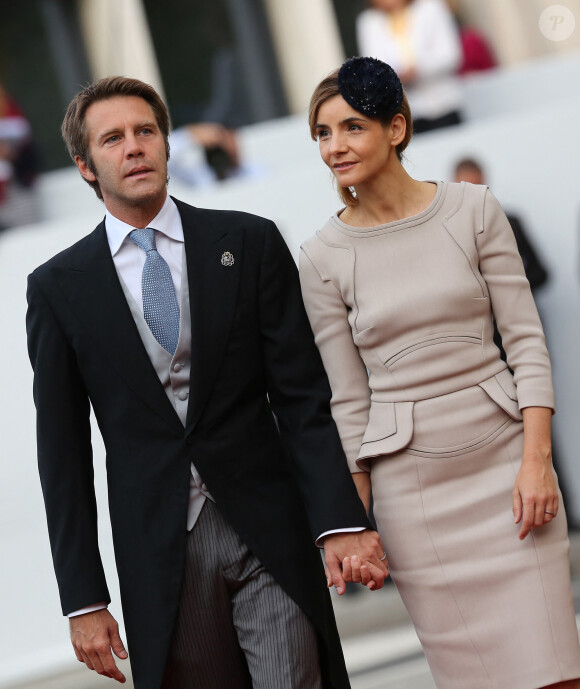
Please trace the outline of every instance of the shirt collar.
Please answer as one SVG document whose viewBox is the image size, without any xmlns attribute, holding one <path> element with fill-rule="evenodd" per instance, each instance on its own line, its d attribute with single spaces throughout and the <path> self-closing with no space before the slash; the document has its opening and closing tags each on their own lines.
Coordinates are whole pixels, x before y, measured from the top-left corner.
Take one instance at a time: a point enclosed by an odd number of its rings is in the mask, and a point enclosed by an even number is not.
<svg viewBox="0 0 580 689">
<path fill-rule="evenodd" d="M 168 195 L 162 208 L 154 219 L 147 225 L 164 234 L 173 240 L 183 242 L 184 240 L 183 229 L 179 212 L 175 203 Z M 129 234 L 135 227 L 124 222 L 115 217 L 107 209 L 105 217 L 105 227 L 108 241 L 112 256 L 116 254 Z"/>
</svg>

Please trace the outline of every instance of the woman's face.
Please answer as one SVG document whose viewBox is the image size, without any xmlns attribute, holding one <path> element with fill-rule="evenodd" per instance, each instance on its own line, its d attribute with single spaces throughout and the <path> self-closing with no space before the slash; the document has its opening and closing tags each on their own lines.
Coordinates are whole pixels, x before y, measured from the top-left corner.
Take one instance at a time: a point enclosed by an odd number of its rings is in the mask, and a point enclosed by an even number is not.
<svg viewBox="0 0 580 689">
<path fill-rule="evenodd" d="M 392 144 L 393 135 L 390 126 L 385 126 L 378 120 L 368 118 L 352 108 L 341 96 L 337 95 L 325 102 L 319 109 L 315 130 L 322 159 L 334 174 L 340 186 L 349 187 L 370 181 L 386 168 L 390 156 L 397 156 Z"/>
</svg>

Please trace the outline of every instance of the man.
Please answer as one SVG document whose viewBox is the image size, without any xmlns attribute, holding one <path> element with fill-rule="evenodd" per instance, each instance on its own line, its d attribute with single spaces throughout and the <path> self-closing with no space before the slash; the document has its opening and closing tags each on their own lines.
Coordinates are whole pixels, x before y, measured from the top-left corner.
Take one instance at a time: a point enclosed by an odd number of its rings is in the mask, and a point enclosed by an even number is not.
<svg viewBox="0 0 580 689">
<path fill-rule="evenodd" d="M 294 262 L 273 223 L 242 213 L 196 209 L 166 196 L 169 121 L 165 107 L 152 87 L 136 80 L 112 76 L 83 89 L 70 104 L 63 123 L 63 138 L 82 176 L 105 202 L 106 219 L 90 234 L 34 271 L 29 278 L 27 324 L 37 410 L 38 461 L 63 612 L 70 616 L 71 637 L 77 658 L 99 674 L 125 681 L 111 654 L 127 657 L 115 621 L 106 609 L 109 597 L 98 548 L 88 404 L 93 408 L 106 446 L 110 513 L 127 637 L 136 689 L 212 689 L 349 687 L 318 553 L 308 530 L 323 541 L 330 580 L 341 593 L 348 578 L 379 589 L 387 573 L 380 539 L 370 529 L 351 479 L 329 411 L 329 389 L 304 312 Z"/>
<path fill-rule="evenodd" d="M 549 275 L 529 238 L 519 217 L 511 213 L 506 213 L 507 217 L 512 228 L 527 278 L 533 291 L 547 282 Z M 454 174 L 454 181 L 459 183 L 463 181 L 474 184 L 486 184 L 483 168 L 474 158 L 464 158 L 455 163 Z"/>
</svg>

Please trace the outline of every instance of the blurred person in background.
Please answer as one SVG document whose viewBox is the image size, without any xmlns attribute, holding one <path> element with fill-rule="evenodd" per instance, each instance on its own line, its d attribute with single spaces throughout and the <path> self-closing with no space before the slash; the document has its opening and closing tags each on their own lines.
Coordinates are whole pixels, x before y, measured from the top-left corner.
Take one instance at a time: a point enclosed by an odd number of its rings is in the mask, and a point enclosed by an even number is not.
<svg viewBox="0 0 580 689">
<path fill-rule="evenodd" d="M 0 229 L 35 221 L 38 216 L 36 198 L 33 188 L 38 172 L 38 156 L 32 137 L 31 125 L 20 108 L 0 83 Z"/>
<path fill-rule="evenodd" d="M 387 64 L 365 57 L 348 60 L 315 88 L 309 111 L 310 132 L 335 179 L 344 206 L 301 248 L 300 273 L 304 302 L 332 389 L 332 410 L 358 493 L 368 509 L 372 489 L 374 515 L 384 543 L 392 577 L 411 616 L 439 689 L 579 689 L 580 653 L 571 586 L 566 518 L 551 461 L 550 427 L 554 404 L 550 364 L 542 329 L 509 222 L 487 186 L 414 180 L 400 163 L 412 133 L 411 111 L 398 76 Z M 513 376 L 492 340 L 494 316 L 501 332 Z M 356 582 L 359 567 L 345 562 Z"/>
<path fill-rule="evenodd" d="M 219 123 L 209 122 L 200 122 L 181 126 L 172 131 L 169 139 L 171 154 L 168 164 L 168 170 L 171 178 L 196 187 L 206 186 L 225 180 L 259 175 L 259 170 L 255 167 L 250 166 L 241 159 L 238 133 L 235 129 L 231 129 Z"/>
<path fill-rule="evenodd" d="M 196 209 L 167 195 L 169 117 L 162 100 L 150 86 L 132 78 L 110 77 L 84 88 L 68 106 L 62 129 L 65 143 L 82 176 L 105 204 L 106 217 L 93 232 L 39 267 L 29 277 L 27 327 L 37 418 L 38 462 L 63 613 L 70 617 L 71 640 L 78 660 L 99 674 L 125 682 L 113 656 L 128 658 L 115 620 L 107 609 L 110 598 L 99 550 L 90 417 L 92 406 L 107 452 L 108 505 L 135 689 L 263 689 L 348 689 L 349 683 L 315 538 L 324 547 L 326 563 L 340 591 L 344 591 L 343 557 L 358 555 L 369 588 L 380 588 L 388 574 L 379 537 L 372 531 L 350 476 L 329 407 L 330 390 L 303 306 L 296 264 L 273 222 L 241 212 Z"/>
<path fill-rule="evenodd" d="M 541 260 L 528 235 L 520 218 L 511 212 L 506 212 L 506 216 L 513 231 L 520 256 L 522 260 L 527 279 L 533 292 L 546 283 L 549 277 L 548 270 Z M 466 182 L 478 185 L 487 184 L 481 163 L 473 158 L 462 158 L 454 165 L 453 178 L 455 182 Z"/>
<path fill-rule="evenodd" d="M 475 72 L 485 71 L 494 68 L 497 63 L 493 52 L 482 32 L 475 27 L 464 21 L 459 5 L 458 0 L 447 0 L 448 5 L 455 19 L 461 44 L 462 56 L 461 64 L 458 71 L 461 76 Z"/>
<path fill-rule="evenodd" d="M 377 58 L 391 65 L 404 85 L 414 117 L 413 127 L 415 134 L 460 123 L 461 88 L 457 73 L 462 60 L 461 46 L 456 26 L 452 15 L 444 0 L 369 0 L 369 7 L 358 16 L 356 27 L 358 46 L 360 55 Z"/>
</svg>

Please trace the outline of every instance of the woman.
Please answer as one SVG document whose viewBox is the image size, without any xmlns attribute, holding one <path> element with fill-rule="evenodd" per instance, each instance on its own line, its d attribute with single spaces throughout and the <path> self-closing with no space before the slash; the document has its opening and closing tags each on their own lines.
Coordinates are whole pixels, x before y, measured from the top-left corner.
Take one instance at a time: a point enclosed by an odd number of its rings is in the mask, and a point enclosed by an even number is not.
<svg viewBox="0 0 580 689">
<path fill-rule="evenodd" d="M 405 86 L 415 119 L 414 129 L 416 133 L 456 124 L 460 121 L 461 87 L 457 74 L 462 58 L 461 44 L 453 16 L 444 0 L 369 0 L 369 7 L 357 17 L 356 27 L 358 47 L 361 55 L 371 56 L 389 63 L 397 73 Z"/>
<path fill-rule="evenodd" d="M 580 688 L 580 654 L 570 586 L 566 521 L 550 459 L 550 422 L 554 404 L 549 361 L 540 324 L 511 229 L 496 199 L 485 186 L 412 180 L 400 162 L 411 135 L 411 114 L 399 79 L 388 65 L 370 58 L 353 58 L 319 84 L 311 100 L 310 127 L 324 161 L 334 174 L 345 208 L 303 245 L 300 262 L 304 301 L 333 390 L 333 412 L 359 494 L 368 509 L 372 482 L 375 515 L 394 580 L 409 611 L 440 689 L 536 689 L 540 687 Z M 492 340 L 494 316 L 500 329 L 513 378 Z M 364 565 L 345 562 L 355 580 L 369 581 Z"/>
</svg>

